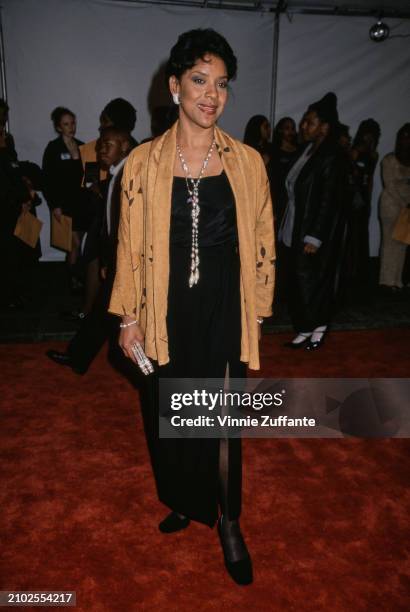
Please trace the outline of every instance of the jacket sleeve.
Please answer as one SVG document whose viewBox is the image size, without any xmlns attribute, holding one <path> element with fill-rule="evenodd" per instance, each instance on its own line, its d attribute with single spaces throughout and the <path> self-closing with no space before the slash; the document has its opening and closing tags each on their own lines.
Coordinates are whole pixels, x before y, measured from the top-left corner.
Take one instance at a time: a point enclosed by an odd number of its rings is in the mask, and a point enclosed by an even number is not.
<svg viewBox="0 0 410 612">
<path fill-rule="evenodd" d="M 274 230 L 273 212 L 269 181 L 267 176 L 266 171 L 262 158 L 259 155 L 257 161 L 258 166 L 257 170 L 258 182 L 258 202 L 256 224 L 255 230 L 256 236 L 256 306 L 257 316 L 264 317 L 272 316 L 272 306 L 274 294 L 275 276 L 275 259 L 276 261 Z"/>
<path fill-rule="evenodd" d="M 339 208 L 344 199 L 342 192 L 346 189 L 347 183 L 347 167 L 345 173 L 342 161 L 335 155 L 331 155 L 326 158 L 319 178 L 321 187 L 319 194 L 320 201 L 317 203 L 316 212 L 305 234 L 322 242 L 327 238 L 334 221 L 334 218 L 340 214 Z"/>
<path fill-rule="evenodd" d="M 118 235 L 117 262 L 116 271 L 108 312 L 121 316 L 125 315 L 132 316 L 139 320 L 140 309 L 142 294 L 142 275 L 141 260 L 143 233 L 143 201 L 141 196 L 138 192 L 139 178 L 139 169 L 133 162 L 133 158 L 129 158 L 125 164 L 122 181 L 121 208 Z"/>
<path fill-rule="evenodd" d="M 60 207 L 59 198 L 58 163 L 57 152 L 51 141 L 45 149 L 42 162 L 43 178 L 43 194 L 51 211 L 52 209 Z"/>
</svg>

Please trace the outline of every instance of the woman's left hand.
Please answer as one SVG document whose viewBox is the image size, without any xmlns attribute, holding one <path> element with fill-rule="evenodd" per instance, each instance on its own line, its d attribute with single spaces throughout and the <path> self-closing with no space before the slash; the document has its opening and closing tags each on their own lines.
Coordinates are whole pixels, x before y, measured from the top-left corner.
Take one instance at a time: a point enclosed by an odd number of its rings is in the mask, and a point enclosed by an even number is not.
<svg viewBox="0 0 410 612">
<path fill-rule="evenodd" d="M 314 254 L 318 251 L 318 247 L 312 244 L 308 243 L 307 242 L 304 246 L 304 253 L 307 254 Z"/>
</svg>

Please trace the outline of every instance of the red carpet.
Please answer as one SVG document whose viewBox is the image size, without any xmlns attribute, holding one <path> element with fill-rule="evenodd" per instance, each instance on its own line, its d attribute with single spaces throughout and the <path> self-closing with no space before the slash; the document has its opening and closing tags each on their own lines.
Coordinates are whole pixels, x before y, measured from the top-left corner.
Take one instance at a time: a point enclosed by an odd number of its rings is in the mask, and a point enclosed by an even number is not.
<svg viewBox="0 0 410 612">
<path fill-rule="evenodd" d="M 234 586 L 224 569 L 216 531 L 194 523 L 183 533 L 165 536 L 156 527 L 166 511 L 156 499 L 135 392 L 107 363 L 102 353 L 84 378 L 76 376 L 69 370 L 50 363 L 43 354 L 50 344 L 0 346 L 3 379 L 1 399 L 1 537 L 0 590 L 76 590 L 77 610 L 95 612 L 117 611 L 254 610 L 263 611 L 407 611 L 410 580 L 407 545 L 409 536 L 408 440 L 244 440 L 244 510 L 241 522 L 254 561 L 255 581 L 251 587 Z M 408 377 L 410 331 L 400 330 L 332 333 L 321 351 L 313 354 L 283 349 L 284 335 L 264 336 L 262 376 L 282 377 L 305 376 Z"/>
</svg>

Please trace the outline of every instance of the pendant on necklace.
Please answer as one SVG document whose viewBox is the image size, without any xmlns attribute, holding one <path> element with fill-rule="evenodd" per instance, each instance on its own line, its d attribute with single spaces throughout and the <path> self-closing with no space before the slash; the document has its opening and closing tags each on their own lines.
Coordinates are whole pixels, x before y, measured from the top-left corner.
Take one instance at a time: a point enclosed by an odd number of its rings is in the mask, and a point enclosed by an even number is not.
<svg viewBox="0 0 410 612">
<path fill-rule="evenodd" d="M 198 231 L 200 210 L 199 199 L 199 185 L 213 151 L 215 144 L 215 139 L 214 139 L 203 162 L 199 175 L 197 179 L 193 179 L 188 167 L 182 155 L 179 145 L 177 143 L 177 152 L 181 162 L 182 167 L 185 173 L 186 184 L 189 196 L 186 203 L 191 206 L 192 230 L 191 263 L 191 271 L 188 282 L 190 289 L 199 282 L 199 266 L 200 262 L 198 240 Z"/>
<path fill-rule="evenodd" d="M 193 273 L 192 271 L 189 280 L 189 287 L 192 288 L 192 286 L 198 283 L 199 279 L 199 272 L 198 267 Z"/>
</svg>

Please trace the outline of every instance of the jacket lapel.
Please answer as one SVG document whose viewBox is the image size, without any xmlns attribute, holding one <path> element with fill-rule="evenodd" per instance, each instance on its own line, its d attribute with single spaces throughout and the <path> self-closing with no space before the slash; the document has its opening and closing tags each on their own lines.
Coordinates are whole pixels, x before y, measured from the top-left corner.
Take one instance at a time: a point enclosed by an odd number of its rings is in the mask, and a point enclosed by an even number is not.
<svg viewBox="0 0 410 612">
<path fill-rule="evenodd" d="M 153 275 L 154 294 L 158 303 L 167 303 L 169 278 L 169 249 L 170 227 L 173 175 L 176 151 L 176 123 L 158 142 L 153 148 L 148 177 L 148 196 L 151 203 L 152 215 L 151 239 L 147 247 L 147 255 L 150 259 L 152 265 Z M 164 319 L 162 327 L 156 331 L 159 339 L 166 339 L 167 332 Z M 151 248 L 155 243 L 155 251 Z"/>
<path fill-rule="evenodd" d="M 172 193 L 173 175 L 176 151 L 176 123 L 164 136 L 153 149 L 150 170 L 152 170 L 148 177 L 148 195 L 153 207 L 153 231 L 157 239 L 157 232 L 161 233 L 162 239 L 167 236 L 169 244 L 169 237 Z M 168 245 L 163 244 L 162 245 L 168 249 Z"/>
</svg>

